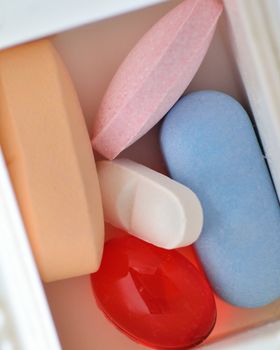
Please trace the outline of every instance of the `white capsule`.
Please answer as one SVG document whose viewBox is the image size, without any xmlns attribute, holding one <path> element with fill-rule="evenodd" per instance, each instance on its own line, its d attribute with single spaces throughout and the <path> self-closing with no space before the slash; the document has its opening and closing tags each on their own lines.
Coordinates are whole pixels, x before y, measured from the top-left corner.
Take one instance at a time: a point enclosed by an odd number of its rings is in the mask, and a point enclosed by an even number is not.
<svg viewBox="0 0 280 350">
<path fill-rule="evenodd" d="M 201 205 L 196 195 L 188 188 L 176 182 L 168 177 L 132 161 L 125 159 L 119 159 L 112 161 L 101 161 L 97 162 L 97 167 L 102 196 L 105 221 L 132 234 L 137 237 L 162 248 L 171 249 L 189 245 L 196 241 L 201 233 L 203 222 L 203 215 Z"/>
</svg>

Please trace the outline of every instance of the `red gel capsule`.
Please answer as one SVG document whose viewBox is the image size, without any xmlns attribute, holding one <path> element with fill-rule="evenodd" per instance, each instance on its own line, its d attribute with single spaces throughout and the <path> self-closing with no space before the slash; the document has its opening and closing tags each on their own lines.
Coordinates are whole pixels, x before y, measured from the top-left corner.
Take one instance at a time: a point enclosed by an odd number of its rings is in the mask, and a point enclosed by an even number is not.
<svg viewBox="0 0 280 350">
<path fill-rule="evenodd" d="M 183 256 L 175 250 L 167 250 L 153 246 L 132 236 L 126 236 L 110 240 L 105 245 L 103 258 L 100 269 L 97 273 L 92 274 L 92 284 L 97 303 L 106 316 L 123 332 L 134 340 L 148 346 L 160 349 L 186 349 L 203 341 L 209 334 L 213 328 L 216 320 L 216 307 L 213 293 L 203 275 Z"/>
</svg>

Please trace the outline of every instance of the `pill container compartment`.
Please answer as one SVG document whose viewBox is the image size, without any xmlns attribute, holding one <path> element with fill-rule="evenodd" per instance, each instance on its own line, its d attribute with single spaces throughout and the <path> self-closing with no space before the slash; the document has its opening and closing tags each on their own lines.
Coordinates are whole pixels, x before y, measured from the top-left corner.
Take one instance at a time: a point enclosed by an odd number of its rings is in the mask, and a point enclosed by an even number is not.
<svg viewBox="0 0 280 350">
<path fill-rule="evenodd" d="M 225 1 L 226 9 L 219 23 L 215 36 L 208 53 L 187 92 L 205 89 L 212 89 L 222 91 L 238 99 L 251 115 L 253 110 L 261 141 L 264 147 L 276 188 L 280 188 L 277 161 L 280 156 L 280 136 L 279 101 L 276 96 L 279 91 L 279 53 L 274 34 L 277 28 L 276 14 L 280 18 L 280 8 L 276 0 L 268 0 L 269 6 L 265 7 L 262 1 L 246 0 L 246 5 L 240 1 Z M 21 249 L 20 259 L 25 259 L 25 263 L 18 267 L 18 277 L 21 272 L 24 279 L 18 284 L 26 291 L 19 297 L 15 294 L 8 296 L 8 289 L 4 298 L 0 299 L 12 316 L 20 318 L 6 327 L 16 330 L 14 347 L 20 349 L 59 349 L 55 333 L 56 329 L 62 348 L 66 350 L 100 350 L 115 349 L 129 350 L 144 349 L 142 345 L 134 343 L 110 324 L 97 307 L 91 289 L 89 275 L 43 285 L 47 300 L 41 292 L 39 279 L 34 268 L 27 242 L 20 238 L 24 233 L 12 195 L 7 178 L 3 172 L 0 183 L 4 200 L 0 215 L 12 218 L 2 222 L 2 235 L 12 235 L 14 242 L 14 249 Z M 108 18 L 114 11 L 105 11 L 96 23 L 94 15 L 79 22 L 88 24 L 61 32 L 58 25 L 51 40 L 61 55 L 70 72 L 77 90 L 86 120 L 89 132 L 99 103 L 109 82 L 117 68 L 130 49 L 152 24 L 170 9 L 177 5 L 181 1 L 174 0 L 166 2 L 154 1 L 142 1 L 142 8 Z M 258 309 L 242 309 L 233 307 L 217 298 L 218 317 L 215 329 L 204 345 L 210 349 L 262 349 L 277 350 L 280 346 L 280 299 L 272 304 Z M 158 126 L 120 155 L 129 158 L 166 174 L 166 169 L 159 149 Z M 26 309 L 26 321 L 31 318 L 29 330 L 24 328 L 24 317 L 18 317 L 21 305 L 8 300 L 13 298 L 34 306 Z M 118 12 L 133 9 L 129 1 L 113 9 Z M 0 261 L 1 271 L 9 268 L 3 256 Z M 11 283 L 6 273 L 2 273 L 7 285 Z M 16 44 L 33 38 L 32 35 L 26 39 L 18 38 Z M 54 321 L 54 328 L 48 310 L 48 304 Z M 32 331 L 37 329 L 35 337 L 31 340 Z M 43 37 L 47 30 L 34 36 Z M 254 5 L 254 11 L 250 14 L 250 18 L 246 17 Z M 48 342 L 40 343 L 41 339 L 48 339 Z M 19 223 L 11 226 L 11 220 Z M 15 44 L 11 38 L 10 45 Z M 14 273 L 13 266 L 9 272 Z M 41 320 L 36 325 L 36 319 Z"/>
</svg>

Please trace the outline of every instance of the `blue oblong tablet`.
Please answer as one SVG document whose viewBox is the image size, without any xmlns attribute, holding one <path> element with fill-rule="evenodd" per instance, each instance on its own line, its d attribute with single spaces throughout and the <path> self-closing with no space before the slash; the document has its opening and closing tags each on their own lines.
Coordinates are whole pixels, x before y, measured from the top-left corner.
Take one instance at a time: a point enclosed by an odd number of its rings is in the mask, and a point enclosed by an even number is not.
<svg viewBox="0 0 280 350">
<path fill-rule="evenodd" d="M 251 122 L 247 114 L 240 104 L 228 95 L 214 91 L 202 91 L 190 94 L 180 99 L 167 115 L 163 123 L 160 136 L 162 150 L 172 178 L 189 187 L 197 194 L 201 201 L 204 213 L 204 225 L 202 234 L 196 244 L 196 249 L 210 281 L 217 294 L 229 303 L 244 307 L 258 307 L 269 303 L 280 297 L 280 211 L 275 191 Z"/>
</svg>

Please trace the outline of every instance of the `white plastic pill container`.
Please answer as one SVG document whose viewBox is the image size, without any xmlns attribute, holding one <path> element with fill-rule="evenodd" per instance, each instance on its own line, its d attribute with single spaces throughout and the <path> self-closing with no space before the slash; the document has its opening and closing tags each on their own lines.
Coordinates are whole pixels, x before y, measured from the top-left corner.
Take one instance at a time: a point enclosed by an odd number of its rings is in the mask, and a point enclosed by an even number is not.
<svg viewBox="0 0 280 350">
<path fill-rule="evenodd" d="M 27 350 L 139 350 L 145 347 L 133 342 L 114 328 L 97 309 L 92 293 L 88 276 L 55 282 L 42 287 L 32 256 L 2 156 L 0 156 L 0 350 L 18 349 Z M 52 35 L 51 39 L 68 67 L 77 89 L 89 129 L 99 102 L 114 72 L 131 47 L 153 23 L 182 0 L 161 1 L 157 0 L 23 0 L 0 0 L 0 50 L 5 48 L 38 38 Z M 225 0 L 225 10 L 207 56 L 187 91 L 214 89 L 226 92 L 240 101 L 254 116 L 277 192 L 280 196 L 280 36 L 280 0 Z M 215 330 L 204 345 L 208 350 L 280 350 L 280 300 L 264 308 L 248 310 L 234 308 L 218 300 L 218 318 Z M 157 140 L 157 129 L 155 128 L 125 152 L 124 156 L 138 161 L 156 170 L 165 171 Z"/>
</svg>

